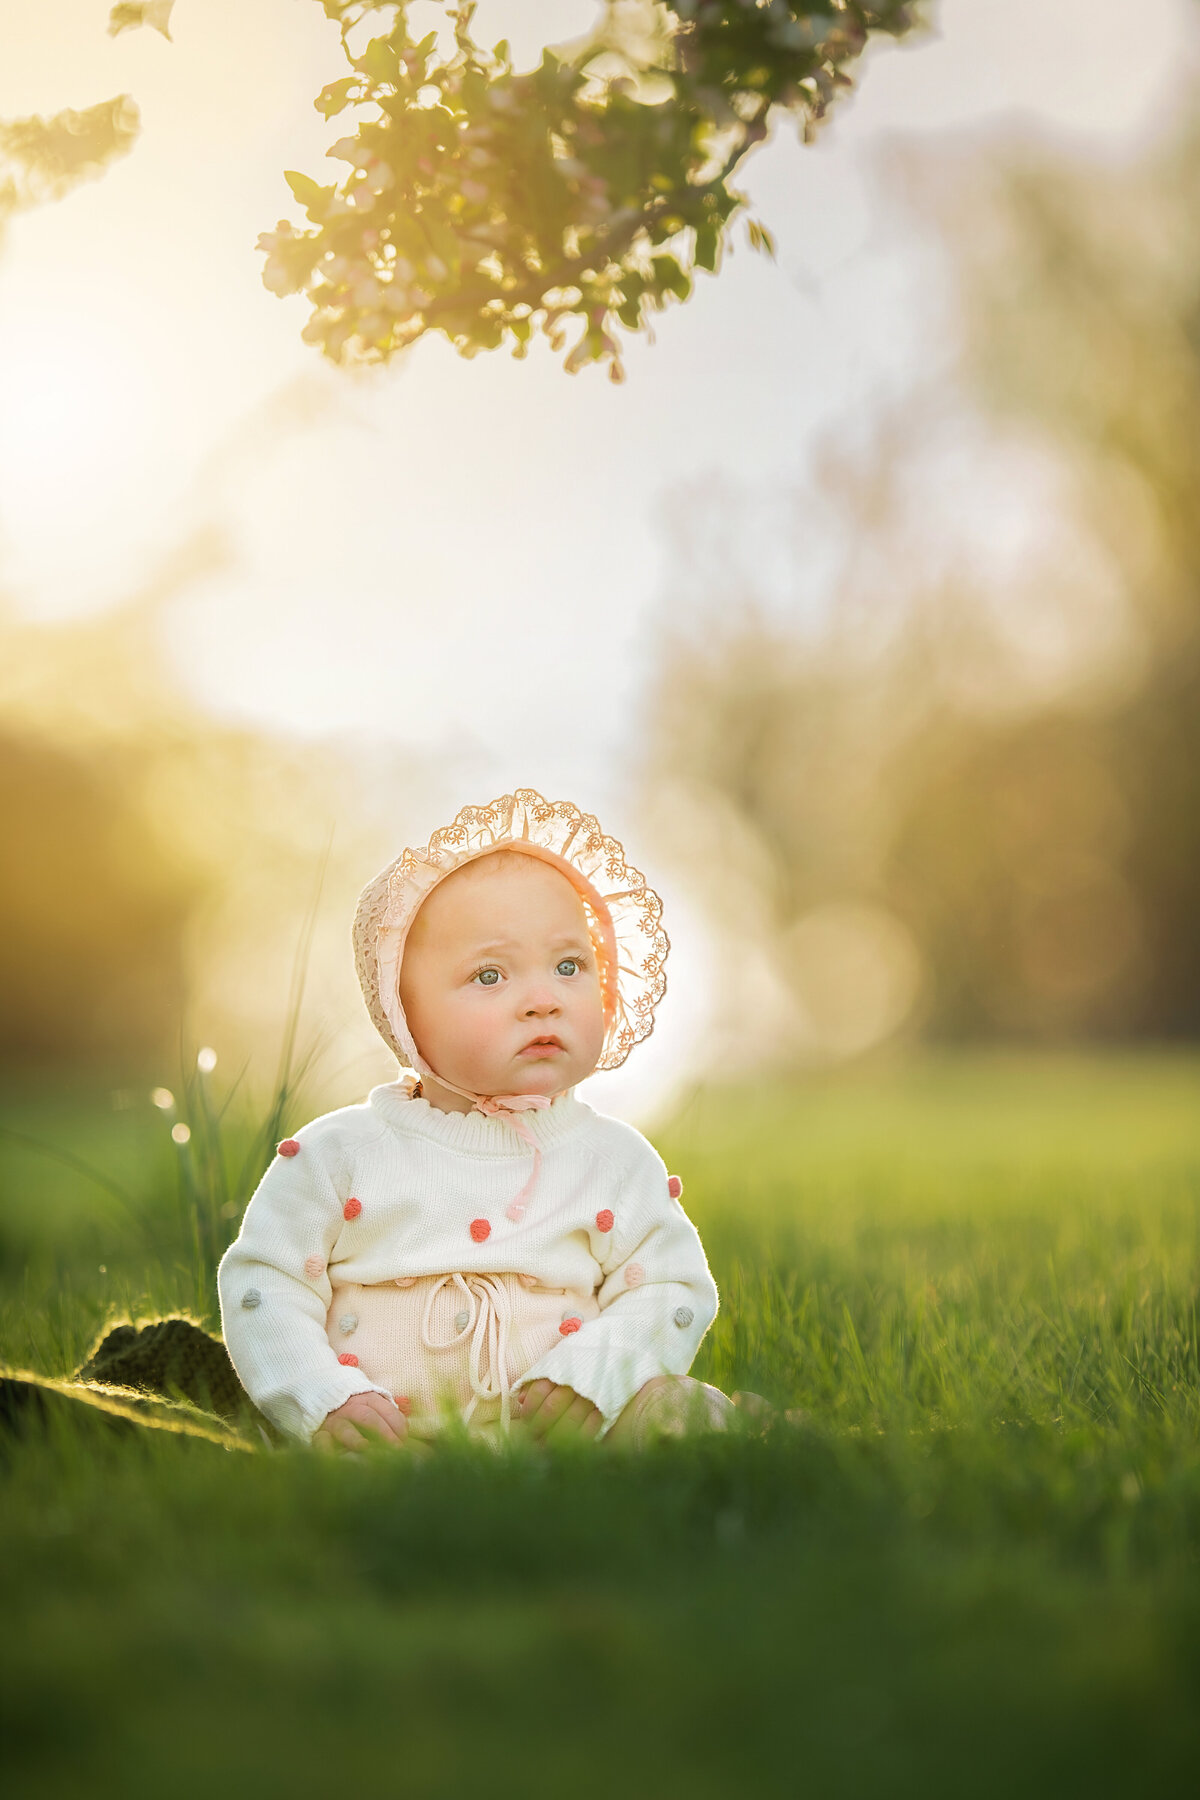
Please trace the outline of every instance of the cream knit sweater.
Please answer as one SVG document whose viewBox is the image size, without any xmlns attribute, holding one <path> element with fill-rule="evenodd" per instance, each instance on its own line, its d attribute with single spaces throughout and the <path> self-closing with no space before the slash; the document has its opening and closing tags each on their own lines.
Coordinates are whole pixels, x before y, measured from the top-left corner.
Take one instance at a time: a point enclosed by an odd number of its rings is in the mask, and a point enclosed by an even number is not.
<svg viewBox="0 0 1200 1800">
<path fill-rule="evenodd" d="M 631 1126 L 597 1112 L 569 1091 L 544 1110 L 521 1114 L 544 1154 L 541 1175 L 522 1220 L 511 1222 L 505 1210 L 529 1171 L 532 1152 L 505 1118 L 443 1112 L 398 1084 L 372 1089 L 367 1101 L 320 1117 L 297 1132 L 292 1156 L 277 1155 L 249 1202 L 238 1237 L 220 1261 L 218 1284 L 224 1341 L 250 1398 L 283 1430 L 307 1440 L 331 1411 L 359 1392 L 388 1392 L 355 1367 L 342 1364 L 326 1333 L 334 1283 L 385 1284 L 402 1277 L 450 1273 L 526 1273 L 540 1282 L 593 1293 L 601 1310 L 527 1369 L 510 1372 L 514 1388 L 541 1377 L 572 1387 L 601 1410 L 605 1432 L 645 1381 L 659 1373 L 686 1373 L 717 1310 L 717 1291 L 697 1232 L 668 1187 L 667 1169 L 651 1145 Z"/>
</svg>

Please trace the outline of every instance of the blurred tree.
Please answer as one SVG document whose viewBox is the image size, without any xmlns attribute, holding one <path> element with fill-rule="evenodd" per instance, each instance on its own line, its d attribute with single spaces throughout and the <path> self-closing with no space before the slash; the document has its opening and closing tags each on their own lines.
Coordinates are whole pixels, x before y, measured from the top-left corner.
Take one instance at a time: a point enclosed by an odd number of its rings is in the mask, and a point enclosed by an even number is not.
<svg viewBox="0 0 1200 1800">
<path fill-rule="evenodd" d="M 230 536 L 211 523 L 180 539 L 125 604 L 98 614 L 50 623 L 21 619 L 0 594 L 0 834 L 5 845 L 5 881 L 0 893 L 0 1065 L 103 1069 L 106 1082 L 174 1081 L 181 1038 L 194 1028 L 229 1055 L 274 1054 L 286 1012 L 297 944 L 309 938 L 315 886 L 321 880 L 322 905 L 306 968 L 305 1030 L 324 1030 L 344 1057 L 362 1052 L 372 1069 L 382 1067 L 374 1036 L 354 994 L 345 927 L 365 870 L 379 866 L 417 809 L 444 810 L 448 796 L 435 757 L 372 745 L 368 756 L 339 740 L 295 741 L 214 719 L 187 691 L 165 647 L 171 607 L 192 586 L 230 567 Z M 295 429 L 294 409 L 277 401 L 249 432 L 242 426 L 222 452 L 237 477 L 236 453 L 260 455 L 274 432 Z"/>
<path fill-rule="evenodd" d="M 1073 561 L 1015 567 L 1000 592 L 987 590 L 968 541 L 946 546 L 952 525 L 931 498 L 945 477 L 944 427 L 963 412 L 961 393 L 921 386 L 881 419 L 869 448 L 827 443 L 809 492 L 795 497 L 797 543 L 835 517 L 848 550 L 825 617 L 802 627 L 783 610 L 739 602 L 726 583 L 707 600 L 701 556 L 662 655 L 659 690 L 649 697 L 656 827 L 717 897 L 727 924 L 749 913 L 779 980 L 807 1008 L 820 944 L 805 922 L 837 906 L 871 906 L 903 927 L 919 950 L 925 978 L 914 1016 L 939 1037 L 1193 1037 L 1200 1033 L 1200 421 L 1200 249 L 1191 223 L 1200 194 L 1200 135 L 1192 114 L 1143 161 L 1124 170 L 1091 165 L 1042 146 L 986 144 L 963 156 L 889 150 L 893 190 L 940 233 L 957 291 L 962 350 L 952 381 L 965 385 L 973 432 L 1030 460 L 1042 483 L 1041 517 L 1075 533 Z M 733 863 L 752 877 L 721 892 L 710 872 Z M 1040 667 L 1047 640 L 1068 646 L 1052 679 Z"/>
<path fill-rule="evenodd" d="M 962 186 L 939 179 L 925 161 L 910 184 L 914 203 L 932 211 L 955 255 L 965 327 L 964 369 L 995 430 L 1020 429 L 1068 469 L 1076 510 L 1116 579 L 1129 626 L 1125 678 L 1000 725 L 961 714 L 932 721 L 914 750 L 895 848 L 895 877 L 930 951 L 939 993 L 938 1022 L 960 1030 L 1007 1028 L 1192 1037 L 1200 1033 L 1200 607 L 1200 251 L 1193 223 L 1200 196 L 1200 135 L 1193 110 L 1145 162 L 1127 171 L 1094 168 L 1026 146 L 977 160 Z"/>
<path fill-rule="evenodd" d="M 83 1062 L 102 1048 L 115 1057 L 161 1048 L 181 1005 L 181 939 L 191 897 L 141 816 L 125 758 L 77 753 L 6 721 L 0 728 L 0 819 L 4 827 L 6 878 L 0 890 L 0 1063 Z M 138 109 L 128 94 L 83 109 L 0 121 L 0 240 L 13 213 L 60 199 L 83 181 L 96 178 L 133 147 L 141 130 Z M 6 687 L 25 674 L 9 661 Z M 9 623 L 0 607 L 0 630 Z"/>
<path fill-rule="evenodd" d="M 46 119 L 37 115 L 0 121 L 0 242 L 8 219 L 16 212 L 61 198 L 82 182 L 97 178 L 116 160 L 129 153 L 140 134 L 140 113 L 130 94 L 123 94 L 80 111 L 66 109 Z M 109 35 L 149 25 L 170 39 L 169 22 L 175 0 L 146 0 L 111 7 L 108 29 Z"/>
<path fill-rule="evenodd" d="M 584 329 L 565 358 L 568 371 L 606 359 L 614 381 L 623 376 L 615 325 L 638 331 L 670 298 L 687 299 L 695 269 L 715 271 L 744 198 L 731 184 L 744 156 L 767 136 L 773 112 L 798 117 L 806 142 L 874 33 L 898 37 L 925 23 L 915 0 L 606 0 L 596 32 L 544 54 L 537 70 L 516 71 L 506 41 L 486 52 L 472 37 L 473 0 L 448 10 L 454 41 L 443 51 L 435 30 L 417 40 L 410 31 L 410 0 L 322 0 L 325 13 L 338 23 L 351 73 L 325 87 L 315 104 L 328 119 L 354 106 L 368 114 L 328 152 L 351 166 L 344 181 L 326 186 L 293 171 L 287 178 L 313 229 L 297 231 L 286 219 L 258 240 L 267 257 L 263 282 L 279 296 L 304 290 L 315 309 L 302 335 L 332 359 L 385 360 L 431 330 L 441 331 L 465 357 L 509 342 L 523 356 L 536 326 L 560 350 L 566 321 L 578 318 Z M 391 29 L 364 40 L 356 28 L 390 13 Z M 748 218 L 750 244 L 770 251 L 770 234 Z"/>
<path fill-rule="evenodd" d="M 141 131 L 138 109 L 129 95 L 124 94 L 81 111 L 65 110 L 46 119 L 38 116 L 0 120 L 0 237 L 9 218 L 17 211 L 60 198 L 80 183 L 100 176 L 113 161 L 129 152 Z"/>
<path fill-rule="evenodd" d="M 194 883 L 185 880 L 142 812 L 137 774 L 116 750 L 79 756 L 32 735 L 18 735 L 0 731 L 0 816 L 4 826 L 7 876 L 0 890 L 0 1061 L 9 1064 L 84 1063 L 100 1054 L 116 1065 L 167 1049 L 178 1026 L 183 998 L 183 932 L 195 900 Z"/>
</svg>

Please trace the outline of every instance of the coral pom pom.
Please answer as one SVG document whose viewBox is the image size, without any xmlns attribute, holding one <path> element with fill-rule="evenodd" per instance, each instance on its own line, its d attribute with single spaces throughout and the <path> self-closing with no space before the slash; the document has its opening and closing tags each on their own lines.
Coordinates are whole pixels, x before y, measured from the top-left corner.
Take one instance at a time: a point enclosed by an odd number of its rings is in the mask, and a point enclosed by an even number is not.
<svg viewBox="0 0 1200 1800">
<path fill-rule="evenodd" d="M 602 1233 L 607 1233 L 612 1230 L 614 1223 L 614 1212 L 609 1209 L 604 1209 L 596 1213 L 595 1219 L 596 1229 Z"/>
<path fill-rule="evenodd" d="M 570 1317 L 562 1321 L 559 1327 L 559 1334 L 565 1336 L 570 1335 L 580 1330 L 583 1321 L 577 1317 Z"/>
<path fill-rule="evenodd" d="M 344 1217 L 348 1220 L 352 1220 L 358 1217 L 362 1211 L 362 1204 L 357 1198 L 351 1197 L 345 1203 L 343 1209 Z"/>
<path fill-rule="evenodd" d="M 677 1200 L 681 1197 L 683 1190 L 683 1184 L 681 1178 L 676 1175 L 669 1175 L 667 1185 L 670 1198 Z"/>
<path fill-rule="evenodd" d="M 277 1145 L 277 1154 L 282 1157 L 289 1158 L 296 1156 L 299 1152 L 301 1146 L 297 1140 L 290 1138 L 282 1141 Z"/>
<path fill-rule="evenodd" d="M 409 1396 L 405 1395 L 395 1395 L 393 1397 L 399 1410 L 406 1416 L 411 1412 L 412 1402 Z"/>
<path fill-rule="evenodd" d="M 491 1227 L 488 1220 L 480 1218 L 472 1221 L 469 1228 L 471 1237 L 475 1242 L 480 1243 L 486 1240 L 490 1234 Z"/>
<path fill-rule="evenodd" d="M 350 1352 L 339 1353 L 338 1362 L 343 1365 L 354 1367 L 359 1366 L 359 1360 L 358 1356 Z"/>
</svg>

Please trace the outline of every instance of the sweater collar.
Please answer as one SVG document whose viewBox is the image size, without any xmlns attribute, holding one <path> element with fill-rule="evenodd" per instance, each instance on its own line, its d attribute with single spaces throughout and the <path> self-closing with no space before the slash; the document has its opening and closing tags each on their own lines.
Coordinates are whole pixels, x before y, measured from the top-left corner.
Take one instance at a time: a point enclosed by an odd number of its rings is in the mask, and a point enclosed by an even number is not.
<svg viewBox="0 0 1200 1800">
<path fill-rule="evenodd" d="M 444 1112 L 425 1099 L 411 1099 L 403 1082 L 375 1086 L 368 1095 L 368 1102 L 393 1129 L 433 1140 L 451 1150 L 511 1158 L 529 1156 L 528 1142 L 514 1130 L 511 1121 L 503 1116 L 487 1116 L 474 1111 L 468 1113 Z M 549 1108 L 520 1113 L 521 1120 L 543 1150 L 578 1132 L 593 1115 L 593 1110 L 570 1090 L 557 1096 Z"/>
</svg>

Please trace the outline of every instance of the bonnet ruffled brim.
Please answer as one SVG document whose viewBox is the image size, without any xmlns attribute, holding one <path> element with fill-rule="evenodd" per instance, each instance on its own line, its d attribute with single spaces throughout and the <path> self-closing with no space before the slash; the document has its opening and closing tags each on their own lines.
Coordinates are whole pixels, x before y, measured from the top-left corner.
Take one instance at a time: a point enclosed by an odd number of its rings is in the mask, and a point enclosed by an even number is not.
<svg viewBox="0 0 1200 1800">
<path fill-rule="evenodd" d="M 666 990 L 665 961 L 670 945 L 661 922 L 662 903 L 639 870 L 627 864 L 621 842 L 603 833 L 595 817 L 566 802 L 549 802 L 532 789 L 520 789 L 485 806 L 463 808 L 451 824 L 434 832 L 425 847 L 407 849 L 366 885 L 359 899 L 352 930 L 356 969 L 372 1021 L 404 1069 L 422 1068 L 400 1004 L 398 978 L 406 940 L 419 907 L 438 884 L 465 863 L 505 847 L 516 849 L 558 868 L 574 886 L 583 904 L 600 974 L 606 1031 L 598 1069 L 615 1069 L 653 1029 L 655 1008 Z"/>
</svg>

